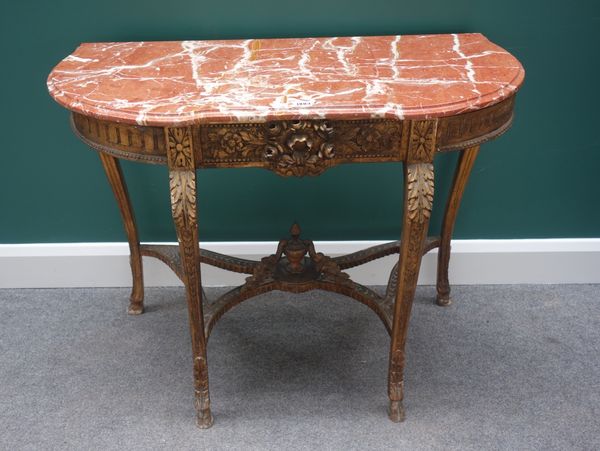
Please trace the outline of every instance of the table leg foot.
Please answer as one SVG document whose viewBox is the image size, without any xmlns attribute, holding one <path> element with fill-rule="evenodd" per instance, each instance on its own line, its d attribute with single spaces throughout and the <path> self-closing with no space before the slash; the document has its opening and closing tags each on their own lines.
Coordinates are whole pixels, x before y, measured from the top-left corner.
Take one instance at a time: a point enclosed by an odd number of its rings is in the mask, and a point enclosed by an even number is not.
<svg viewBox="0 0 600 451">
<path fill-rule="evenodd" d="M 438 257 L 438 268 L 436 289 L 437 293 L 436 298 L 436 302 L 438 306 L 449 306 L 452 302 L 450 296 L 450 292 L 451 292 L 448 275 L 448 267 L 450 255 L 450 248 L 448 244 L 442 243 L 439 250 Z"/>
<path fill-rule="evenodd" d="M 213 422 L 213 417 L 210 408 L 206 409 L 197 411 L 197 427 L 201 429 L 207 429 L 211 427 L 212 427 L 214 420 Z"/>
<path fill-rule="evenodd" d="M 139 303 L 137 302 L 131 301 L 128 307 L 127 312 L 129 315 L 139 315 L 143 313 L 144 311 L 143 303 Z"/>
<path fill-rule="evenodd" d="M 388 410 L 388 416 L 391 421 L 397 423 L 405 421 L 405 411 L 402 400 L 390 400 Z"/>
<path fill-rule="evenodd" d="M 211 427 L 213 423 L 213 418 L 211 412 L 211 406 L 208 382 L 208 371 L 206 358 L 202 356 L 199 356 L 194 359 L 194 374 L 195 384 L 194 403 L 196 411 L 197 421 L 197 426 L 202 429 L 207 429 Z M 196 352 L 204 352 L 206 351 L 196 350 Z"/>
<path fill-rule="evenodd" d="M 135 258 L 133 253 L 131 259 L 131 264 L 133 276 L 133 286 L 130 298 L 130 302 L 127 311 L 128 315 L 141 315 L 144 311 L 144 292 L 141 259 L 141 252 L 135 251 Z"/>
<path fill-rule="evenodd" d="M 438 306 L 440 306 L 444 307 L 449 306 L 452 304 L 452 300 L 449 295 L 438 295 L 436 299 L 436 302 Z"/>
<path fill-rule="evenodd" d="M 144 309 L 144 292 L 143 277 L 142 256 L 140 251 L 140 247 L 138 241 L 136 245 L 131 247 L 131 252 L 130 261 L 133 278 L 133 285 L 130 297 L 130 302 L 128 308 L 128 314 L 133 315 L 138 315 L 143 313 Z"/>
</svg>

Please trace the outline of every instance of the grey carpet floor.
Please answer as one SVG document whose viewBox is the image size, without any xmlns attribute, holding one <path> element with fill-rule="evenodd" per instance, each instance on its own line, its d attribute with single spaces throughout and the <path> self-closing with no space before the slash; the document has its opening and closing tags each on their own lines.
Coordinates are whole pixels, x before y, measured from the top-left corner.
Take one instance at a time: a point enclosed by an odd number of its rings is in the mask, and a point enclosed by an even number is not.
<svg viewBox="0 0 600 451">
<path fill-rule="evenodd" d="M 378 318 L 364 306 L 337 295 L 315 292 L 295 296 L 274 292 L 247 302 L 228 313 L 213 331 L 208 350 L 211 393 L 215 424 L 210 430 L 198 430 L 194 424 L 190 347 L 183 290 L 172 288 L 146 290 L 147 313 L 137 318 L 125 315 L 128 289 L 0 290 L 0 448 L 8 450 L 95 449 L 134 450 L 164 449 L 249 450 L 481 449 L 600 450 L 600 285 L 572 286 L 520 286 L 454 287 L 455 304 L 445 309 L 433 305 L 434 287 L 418 287 L 410 330 L 405 381 L 407 418 L 401 425 L 389 422 L 386 415 L 386 380 L 388 337 Z M 211 297 L 219 290 L 208 290 Z"/>
</svg>

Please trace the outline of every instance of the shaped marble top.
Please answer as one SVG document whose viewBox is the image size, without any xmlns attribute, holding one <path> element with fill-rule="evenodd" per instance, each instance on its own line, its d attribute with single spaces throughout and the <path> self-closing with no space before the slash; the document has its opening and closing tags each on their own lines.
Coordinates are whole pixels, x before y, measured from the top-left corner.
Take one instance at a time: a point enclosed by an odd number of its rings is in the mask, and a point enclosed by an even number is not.
<svg viewBox="0 0 600 451">
<path fill-rule="evenodd" d="M 524 69 L 516 58 L 480 34 L 391 36 L 156 42 L 84 43 L 55 67 L 47 79 L 48 88 L 54 100 L 70 110 L 101 119 L 141 125 L 168 126 L 218 122 L 260 122 L 277 119 L 321 118 L 342 119 L 375 118 L 422 119 L 452 115 L 489 106 L 514 94 L 524 79 Z"/>
</svg>

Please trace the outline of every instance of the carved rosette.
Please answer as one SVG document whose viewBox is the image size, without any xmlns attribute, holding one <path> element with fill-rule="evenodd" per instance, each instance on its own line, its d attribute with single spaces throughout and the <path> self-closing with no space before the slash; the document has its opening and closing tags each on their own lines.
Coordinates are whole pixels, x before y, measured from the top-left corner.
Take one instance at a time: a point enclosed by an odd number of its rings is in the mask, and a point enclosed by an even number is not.
<svg viewBox="0 0 600 451">
<path fill-rule="evenodd" d="M 169 166 L 172 168 L 194 168 L 191 131 L 189 127 L 185 127 L 181 128 L 169 128 L 167 136 L 167 151 L 169 162 Z"/>
<path fill-rule="evenodd" d="M 418 163 L 407 165 L 407 201 L 408 215 L 411 220 L 422 223 L 430 218 L 432 208 L 434 192 L 434 172 L 433 165 L 428 163 Z"/>
<path fill-rule="evenodd" d="M 196 216 L 196 200 L 195 169 L 193 155 L 191 132 L 189 127 L 169 129 L 167 135 L 167 153 L 170 169 L 170 189 L 172 212 L 175 223 L 178 229 L 190 224 L 195 224 Z"/>
<path fill-rule="evenodd" d="M 437 128 L 437 120 L 424 120 L 422 121 L 413 121 L 412 123 L 408 146 L 408 162 L 432 162 L 435 151 Z"/>
<path fill-rule="evenodd" d="M 316 121 L 297 120 L 293 121 L 282 121 L 268 123 L 266 127 L 266 143 L 263 149 L 263 159 L 269 163 L 271 169 L 280 175 L 289 176 L 318 175 L 327 168 L 326 162 L 335 156 L 335 149 L 332 141 L 333 127 L 329 121 Z"/>
<path fill-rule="evenodd" d="M 264 134 L 262 125 L 253 124 L 249 124 L 245 126 L 238 126 L 230 124 L 208 126 L 201 129 L 201 134 L 203 131 L 202 142 L 203 160 L 226 161 L 231 161 L 250 160 L 260 153 L 264 147 Z"/>
</svg>

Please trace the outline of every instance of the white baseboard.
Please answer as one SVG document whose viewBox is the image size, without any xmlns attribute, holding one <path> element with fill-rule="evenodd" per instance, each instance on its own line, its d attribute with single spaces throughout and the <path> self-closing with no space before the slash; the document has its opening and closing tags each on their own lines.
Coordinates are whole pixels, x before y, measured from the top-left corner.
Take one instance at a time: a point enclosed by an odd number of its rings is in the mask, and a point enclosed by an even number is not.
<svg viewBox="0 0 600 451">
<path fill-rule="evenodd" d="M 450 279 L 452 284 L 522 284 L 600 283 L 600 238 L 579 239 L 469 240 L 453 240 Z M 128 247 L 126 243 L 56 243 L 52 244 L 0 244 L 0 288 L 85 287 L 115 287 L 132 286 L 128 262 Z M 277 242 L 212 242 L 202 244 L 206 249 L 250 259 L 258 259 L 275 251 Z M 369 285 L 384 285 L 397 256 L 390 256 L 347 271 L 357 282 Z M 144 277 L 146 286 L 177 286 L 182 284 L 163 263 L 155 259 L 144 257 Z M 384 241 L 315 241 L 317 250 L 333 257 L 382 243 Z M 204 286 L 228 286 L 242 283 L 246 276 L 203 265 L 202 278 Z M 435 284 L 436 250 L 424 256 L 419 284 Z"/>
</svg>

